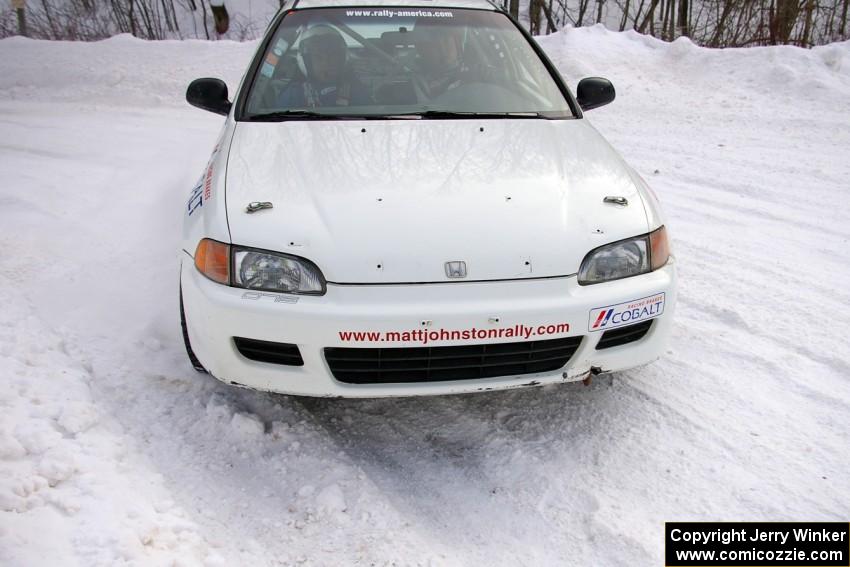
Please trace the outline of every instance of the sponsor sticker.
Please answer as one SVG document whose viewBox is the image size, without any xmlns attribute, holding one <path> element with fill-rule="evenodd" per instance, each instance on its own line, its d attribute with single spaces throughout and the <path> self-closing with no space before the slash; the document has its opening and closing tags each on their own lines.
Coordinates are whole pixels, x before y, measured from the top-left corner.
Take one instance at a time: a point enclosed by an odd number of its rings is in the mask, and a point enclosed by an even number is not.
<svg viewBox="0 0 850 567">
<path fill-rule="evenodd" d="M 187 212 L 190 217 L 198 208 L 202 206 L 203 202 L 203 178 L 193 189 L 190 195 L 187 205 Z"/>
<path fill-rule="evenodd" d="M 434 10 L 412 9 L 381 9 L 349 10 L 346 11 L 346 16 L 351 17 L 365 17 L 388 18 L 398 17 L 405 18 L 450 18 L 454 17 L 454 12 L 447 10 Z"/>
<path fill-rule="evenodd" d="M 204 180 L 204 186 L 203 199 L 208 202 L 211 198 L 212 192 L 212 182 L 214 166 L 213 162 L 211 162 L 207 169 L 206 174 Z"/>
<path fill-rule="evenodd" d="M 262 300 L 277 303 L 285 303 L 292 304 L 297 303 L 299 298 L 297 297 L 272 293 L 258 292 L 250 291 L 248 292 L 244 292 L 241 298 L 245 300 L 250 300 L 257 301 Z"/>
<path fill-rule="evenodd" d="M 590 311 L 588 330 L 592 332 L 605 330 L 635 323 L 657 317 L 663 313 L 665 298 L 665 292 L 610 306 L 595 308 Z"/>
<path fill-rule="evenodd" d="M 207 201 L 211 200 L 213 187 L 212 187 L 214 168 L 216 156 L 221 146 L 216 144 L 204 174 L 201 179 L 192 190 L 187 205 L 187 211 L 190 216 Z"/>
<path fill-rule="evenodd" d="M 269 78 L 273 77 L 275 68 L 273 65 L 266 61 L 263 64 L 260 70 L 261 74 Z"/>
<path fill-rule="evenodd" d="M 559 335 L 570 333 L 570 324 L 565 322 L 534 326 L 534 325 L 517 324 L 510 327 L 486 328 L 480 328 L 472 327 L 464 329 L 417 329 L 394 331 L 338 331 L 340 341 L 351 342 L 381 342 L 414 343 L 425 345 L 439 341 L 466 341 L 492 339 L 514 338 L 526 341 L 533 337 Z"/>
</svg>

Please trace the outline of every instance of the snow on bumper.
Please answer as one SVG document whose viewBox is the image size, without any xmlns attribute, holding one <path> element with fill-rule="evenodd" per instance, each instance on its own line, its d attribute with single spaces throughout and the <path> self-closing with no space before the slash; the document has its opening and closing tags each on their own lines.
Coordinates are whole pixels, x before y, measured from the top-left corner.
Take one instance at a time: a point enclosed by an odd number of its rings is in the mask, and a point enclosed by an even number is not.
<svg viewBox="0 0 850 567">
<path fill-rule="evenodd" d="M 190 260 L 182 264 L 182 286 L 189 334 L 193 350 L 209 372 L 221 381 L 262 390 L 309 396 L 377 397 L 460 393 L 580 380 L 594 367 L 604 372 L 623 370 L 658 359 L 667 341 L 675 299 L 675 267 L 672 258 L 666 267 L 649 274 L 591 286 L 579 286 L 575 277 L 515 281 L 413 285 L 329 285 L 326 295 L 320 297 L 257 293 L 216 284 L 198 273 Z M 348 384 L 335 379 L 324 356 L 325 347 L 371 348 L 430 347 L 504 343 L 583 336 L 579 346 L 565 366 L 554 371 L 492 378 L 429 382 L 378 384 Z M 291 366 L 248 360 L 236 349 L 234 337 L 298 345 L 304 366 Z M 632 317 L 634 322 L 654 319 L 648 334 L 636 342 L 601 350 L 595 349 L 603 333 Z"/>
</svg>

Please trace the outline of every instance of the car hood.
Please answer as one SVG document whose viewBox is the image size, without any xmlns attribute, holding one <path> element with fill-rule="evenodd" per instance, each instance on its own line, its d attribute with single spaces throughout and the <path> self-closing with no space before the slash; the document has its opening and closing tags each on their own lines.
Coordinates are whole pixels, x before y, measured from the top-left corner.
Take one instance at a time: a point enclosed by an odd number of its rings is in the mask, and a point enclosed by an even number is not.
<svg viewBox="0 0 850 567">
<path fill-rule="evenodd" d="M 228 221 L 233 243 L 288 253 L 310 259 L 320 267 L 329 283 L 395 283 L 447 281 L 446 262 L 466 262 L 466 281 L 549 277 L 575 274 L 588 251 L 602 244 L 648 232 L 647 215 L 627 165 L 586 120 L 488 120 L 291 121 L 276 123 L 237 123 L 227 164 L 226 191 Z M 247 204 L 258 201 L 272 203 L 274 208 L 246 213 Z M 629 205 L 623 206 L 602 202 L 605 196 L 625 197 Z"/>
</svg>

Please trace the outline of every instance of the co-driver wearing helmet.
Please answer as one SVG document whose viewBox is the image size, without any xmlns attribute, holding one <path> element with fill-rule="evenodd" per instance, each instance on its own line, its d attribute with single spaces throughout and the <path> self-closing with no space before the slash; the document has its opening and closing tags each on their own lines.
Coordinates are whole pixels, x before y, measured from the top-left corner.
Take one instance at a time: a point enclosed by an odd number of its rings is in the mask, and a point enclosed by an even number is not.
<svg viewBox="0 0 850 567">
<path fill-rule="evenodd" d="M 414 29 L 415 43 L 419 61 L 420 70 L 427 88 L 427 95 L 431 98 L 437 97 L 449 90 L 458 86 L 467 78 L 468 70 L 462 62 L 463 44 L 462 31 L 443 24 L 436 24 L 428 20 L 420 20 Z"/>
<path fill-rule="evenodd" d="M 347 48 L 344 38 L 335 28 L 322 23 L 305 31 L 299 42 L 298 65 L 303 77 L 302 81 L 293 81 L 281 94 L 277 103 L 288 108 L 297 107 L 348 106 L 368 105 L 372 102 L 367 88 L 353 77 L 347 65 Z"/>
</svg>

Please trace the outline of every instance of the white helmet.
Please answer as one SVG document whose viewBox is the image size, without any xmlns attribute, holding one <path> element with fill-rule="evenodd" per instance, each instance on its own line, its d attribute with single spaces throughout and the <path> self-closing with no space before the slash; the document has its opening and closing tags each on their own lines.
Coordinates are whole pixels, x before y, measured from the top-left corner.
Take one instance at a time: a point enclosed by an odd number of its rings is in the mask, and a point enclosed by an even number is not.
<svg viewBox="0 0 850 567">
<path fill-rule="evenodd" d="M 320 24 L 312 27 L 303 33 L 299 40 L 299 46 L 297 58 L 298 67 L 305 77 L 309 77 L 311 72 L 310 65 L 311 51 L 326 49 L 333 50 L 339 50 L 343 65 L 347 62 L 348 54 L 347 46 L 342 34 L 333 27 L 327 24 Z"/>
</svg>

